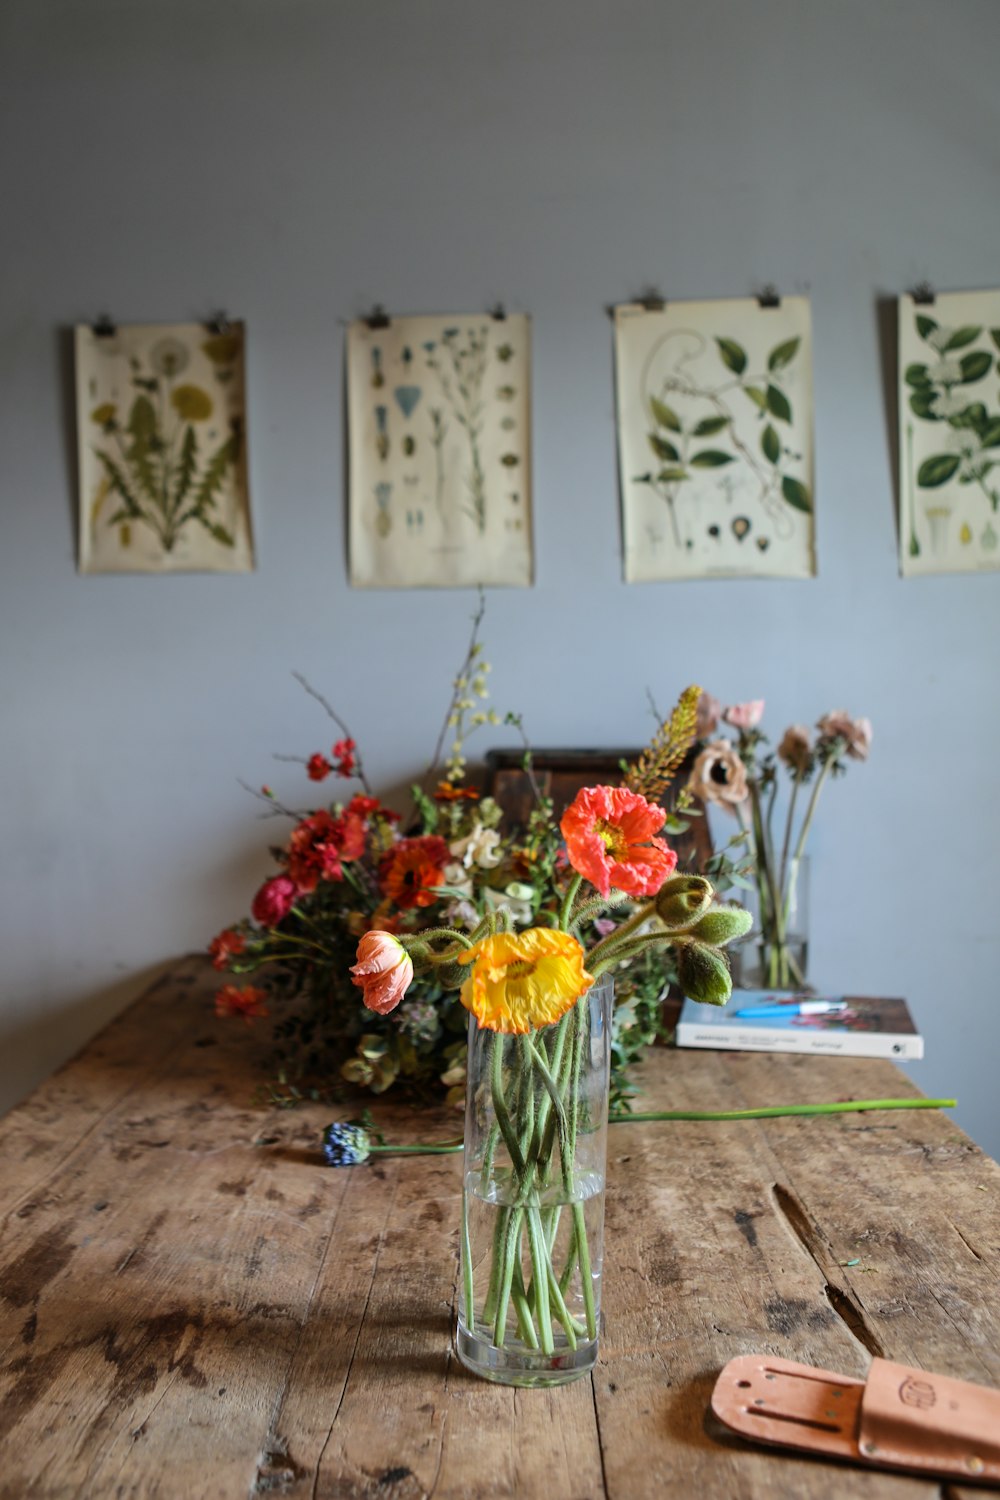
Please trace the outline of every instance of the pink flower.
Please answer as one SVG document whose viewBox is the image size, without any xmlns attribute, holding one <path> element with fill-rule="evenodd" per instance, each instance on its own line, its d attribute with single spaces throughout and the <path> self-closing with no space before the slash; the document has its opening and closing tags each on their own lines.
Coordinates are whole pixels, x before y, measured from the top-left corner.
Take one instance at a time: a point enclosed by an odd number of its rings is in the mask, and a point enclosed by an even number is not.
<svg viewBox="0 0 1000 1500">
<path fill-rule="evenodd" d="M 697 739 L 708 739 L 716 730 L 720 721 L 721 707 L 719 700 L 712 695 L 703 691 L 700 696 L 697 706 L 695 731 Z"/>
<path fill-rule="evenodd" d="M 872 738 L 872 726 L 870 720 L 866 718 L 852 719 L 846 710 L 840 709 L 829 712 L 818 721 L 817 728 L 821 742 L 826 742 L 825 748 L 829 748 L 830 742 L 838 739 L 843 740 L 846 752 L 849 757 L 860 760 L 866 760 L 869 754 Z"/>
<path fill-rule="evenodd" d="M 757 727 L 763 716 L 765 705 L 765 700 L 752 700 L 747 702 L 730 706 L 723 712 L 723 718 L 726 723 L 740 730 L 749 730 Z"/>
<path fill-rule="evenodd" d="M 412 960 L 400 942 L 386 931 L 370 931 L 361 938 L 357 952 L 357 963 L 350 968 L 354 984 L 362 988 L 364 1004 L 367 1008 L 383 1015 L 392 1011 L 400 1002 L 412 981 L 414 973 Z"/>
<path fill-rule="evenodd" d="M 278 925 L 288 914 L 298 895 L 298 889 L 294 881 L 286 875 L 279 875 L 271 878 L 259 889 L 252 902 L 251 911 L 255 920 L 263 926 L 272 928 Z"/>
<path fill-rule="evenodd" d="M 676 867 L 677 855 L 663 839 L 654 836 L 663 825 L 666 815 L 663 809 L 624 787 L 598 786 L 581 790 L 563 814 L 560 824 L 570 864 L 606 898 L 612 886 L 634 897 L 654 896 Z"/>
<path fill-rule="evenodd" d="M 812 748 L 810 731 L 803 725 L 791 725 L 785 731 L 777 750 L 778 757 L 793 771 L 800 775 L 808 770 L 812 759 Z"/>
</svg>

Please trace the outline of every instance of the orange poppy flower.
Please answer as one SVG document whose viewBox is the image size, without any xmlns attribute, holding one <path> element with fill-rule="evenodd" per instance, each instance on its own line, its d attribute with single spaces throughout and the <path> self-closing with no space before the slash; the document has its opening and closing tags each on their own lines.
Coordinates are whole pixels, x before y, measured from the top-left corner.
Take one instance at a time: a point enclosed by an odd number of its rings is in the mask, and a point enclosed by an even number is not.
<svg viewBox="0 0 1000 1500">
<path fill-rule="evenodd" d="M 625 787 L 598 786 L 581 790 L 562 816 L 560 827 L 566 842 L 568 858 L 574 869 L 592 883 L 602 896 L 607 896 L 612 886 L 633 897 L 653 896 L 676 867 L 677 855 L 664 840 L 653 836 L 665 821 L 666 811 Z"/>
</svg>

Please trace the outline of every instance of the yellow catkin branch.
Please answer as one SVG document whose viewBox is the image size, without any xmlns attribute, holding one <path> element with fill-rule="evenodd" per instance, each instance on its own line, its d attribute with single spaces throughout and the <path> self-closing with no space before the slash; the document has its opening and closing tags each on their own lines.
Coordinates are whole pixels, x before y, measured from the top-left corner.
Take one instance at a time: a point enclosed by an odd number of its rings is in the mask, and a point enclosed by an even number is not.
<svg viewBox="0 0 1000 1500">
<path fill-rule="evenodd" d="M 701 696 L 701 688 L 692 684 L 683 691 L 672 713 L 661 725 L 636 762 L 627 768 L 624 778 L 624 785 L 652 801 L 658 800 L 663 794 L 695 739 L 698 702 Z"/>
</svg>

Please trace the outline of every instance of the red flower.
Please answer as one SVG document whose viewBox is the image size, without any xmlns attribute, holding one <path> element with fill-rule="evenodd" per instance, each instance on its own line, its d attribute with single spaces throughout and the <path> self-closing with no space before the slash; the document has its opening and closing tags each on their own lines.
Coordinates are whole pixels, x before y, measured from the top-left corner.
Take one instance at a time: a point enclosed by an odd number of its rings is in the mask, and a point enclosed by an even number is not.
<svg viewBox="0 0 1000 1500">
<path fill-rule="evenodd" d="M 245 945 L 245 939 L 243 935 L 235 930 L 229 929 L 222 932 L 213 939 L 209 946 L 209 951 L 212 955 L 213 967 L 219 970 L 224 970 L 229 966 L 230 960 L 244 951 Z"/>
<path fill-rule="evenodd" d="M 450 859 L 448 847 L 444 840 L 437 836 L 427 836 L 399 840 L 380 863 L 379 876 L 381 889 L 399 908 L 428 907 L 438 899 L 432 888 L 444 884 L 444 867 Z"/>
<path fill-rule="evenodd" d="M 364 818 L 380 811 L 380 805 L 377 798 L 363 795 L 359 793 L 352 797 L 347 806 L 347 810 L 355 812 Z M 384 816 L 390 816 L 386 810 L 382 810 Z"/>
<path fill-rule="evenodd" d="M 241 1016 L 248 1026 L 254 1017 L 265 1016 L 269 1013 L 263 1002 L 266 997 L 265 991 L 250 985 L 239 988 L 234 985 L 227 985 L 217 992 L 215 1007 L 216 1015 L 220 1017 L 230 1017 Z"/>
<path fill-rule="evenodd" d="M 294 881 L 287 875 L 280 875 L 270 878 L 256 893 L 251 906 L 251 912 L 255 920 L 263 926 L 271 928 L 276 927 L 288 914 L 298 895 L 298 889 Z"/>
<path fill-rule="evenodd" d="M 354 752 L 356 748 L 356 742 L 351 738 L 344 738 L 337 741 L 332 748 L 332 753 L 337 763 L 336 768 L 339 775 L 343 777 L 349 777 L 353 775 L 356 763 Z"/>
<path fill-rule="evenodd" d="M 676 867 L 677 855 L 663 840 L 653 836 L 663 825 L 666 815 L 663 809 L 628 789 L 600 786 L 581 790 L 563 815 L 560 827 L 566 842 L 568 857 L 574 869 L 592 883 L 603 896 L 607 896 L 612 886 L 633 897 L 653 896 Z"/>
<path fill-rule="evenodd" d="M 307 773 L 310 779 L 318 782 L 324 780 L 334 769 L 332 764 L 322 755 L 318 753 L 314 753 L 307 762 Z"/>
</svg>

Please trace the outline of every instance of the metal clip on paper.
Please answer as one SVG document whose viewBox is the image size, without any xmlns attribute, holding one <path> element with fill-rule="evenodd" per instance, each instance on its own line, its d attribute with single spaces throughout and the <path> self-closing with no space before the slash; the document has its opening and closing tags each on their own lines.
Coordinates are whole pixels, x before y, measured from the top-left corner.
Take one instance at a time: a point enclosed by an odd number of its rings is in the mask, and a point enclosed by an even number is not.
<svg viewBox="0 0 1000 1500">
<path fill-rule="evenodd" d="M 92 331 L 95 336 L 99 338 L 109 338 L 114 336 L 116 332 L 116 325 L 111 319 L 108 314 L 104 313 L 99 316 L 92 326 Z"/>
<path fill-rule="evenodd" d="M 1000 1392 L 875 1357 L 865 1382 L 818 1368 L 761 1355 L 749 1355 L 730 1360 L 719 1376 L 711 1400 L 712 1411 L 728 1428 L 756 1441 L 883 1468 L 991 1484 L 1000 1481 Z"/>
<path fill-rule="evenodd" d="M 665 299 L 656 287 L 646 287 L 637 300 L 646 312 L 662 312 L 666 305 Z"/>
<path fill-rule="evenodd" d="M 503 302 L 497 302 L 489 311 L 488 315 L 493 319 L 497 321 L 502 321 L 506 320 L 506 312 Z"/>
<path fill-rule="evenodd" d="M 213 335 L 224 335 L 230 331 L 231 323 L 225 311 L 220 310 L 216 313 L 207 321 L 206 326 Z"/>
<path fill-rule="evenodd" d="M 781 304 L 781 299 L 774 284 L 769 283 L 764 285 L 758 295 L 757 300 L 761 308 L 779 308 Z"/>
<path fill-rule="evenodd" d="M 371 312 L 364 320 L 369 328 L 373 330 L 384 329 L 390 327 L 390 319 L 386 312 L 385 307 L 381 304 L 375 304 Z"/>
<path fill-rule="evenodd" d="M 924 281 L 916 285 L 913 289 L 911 294 L 914 304 L 919 305 L 933 305 L 935 301 L 935 294 L 933 288 L 928 282 Z"/>
</svg>

